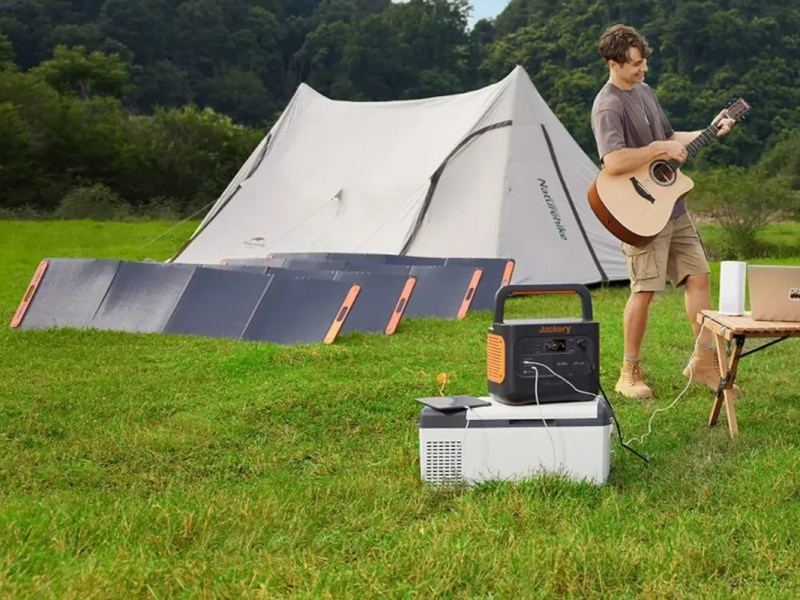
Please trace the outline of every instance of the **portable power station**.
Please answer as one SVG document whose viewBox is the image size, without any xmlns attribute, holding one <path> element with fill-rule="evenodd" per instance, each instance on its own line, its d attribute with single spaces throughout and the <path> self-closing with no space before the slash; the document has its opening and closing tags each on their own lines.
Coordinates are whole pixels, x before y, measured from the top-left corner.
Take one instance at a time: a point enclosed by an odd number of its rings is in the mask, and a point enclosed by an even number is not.
<svg viewBox="0 0 800 600">
<path fill-rule="evenodd" d="M 493 325 L 488 329 L 487 348 L 487 377 L 489 394 L 499 402 L 515 405 L 534 403 L 585 401 L 589 396 L 577 393 L 569 383 L 580 391 L 597 394 L 599 390 L 599 325 L 594 319 L 589 289 L 579 284 L 563 285 L 511 285 L 500 288 L 495 296 Z M 582 319 L 569 318 L 517 320 L 504 320 L 505 302 L 510 296 L 575 293 L 581 297 Z"/>
</svg>

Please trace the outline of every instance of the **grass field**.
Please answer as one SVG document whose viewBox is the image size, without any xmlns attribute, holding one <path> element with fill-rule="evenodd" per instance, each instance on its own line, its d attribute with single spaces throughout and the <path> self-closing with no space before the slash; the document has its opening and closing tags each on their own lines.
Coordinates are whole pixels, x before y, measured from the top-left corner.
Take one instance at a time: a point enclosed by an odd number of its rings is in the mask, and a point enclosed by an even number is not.
<svg viewBox="0 0 800 600">
<path fill-rule="evenodd" d="M 447 374 L 446 393 L 485 394 L 485 336 L 490 313 L 471 314 L 463 321 L 405 320 L 393 337 L 351 334 L 328 346 L 285 347 L 211 339 L 74 330 L 14 331 L 6 327 L 38 262 L 45 257 L 167 258 L 187 238 L 193 225 L 183 226 L 144 246 L 170 229 L 167 223 L 0 222 L 0 320 L 7 324 L 0 329 L 0 597 L 74 598 L 273 597 L 511 598 L 590 597 L 619 598 L 788 598 L 800 596 L 800 523 L 798 342 L 790 340 L 743 359 L 738 380 L 745 392 L 737 407 L 741 436 L 731 440 L 724 425 L 707 428 L 711 392 L 692 387 L 672 410 L 655 417 L 652 434 L 637 448 L 651 457 L 648 466 L 614 442 L 609 485 L 597 487 L 550 478 L 515 484 L 485 484 L 470 490 L 434 490 L 420 483 L 417 438 L 418 397 L 439 394 L 438 374 Z M 655 299 L 644 355 L 658 399 L 644 404 L 611 395 L 627 439 L 644 433 L 653 410 L 668 405 L 685 386 L 680 372 L 690 354 L 692 341 L 680 294 L 670 290 Z M 621 351 L 621 314 L 627 287 L 593 289 L 595 316 L 601 324 L 601 378 L 607 392 L 614 388 Z M 574 316 L 580 311 L 577 296 L 511 300 L 507 316 Z"/>
</svg>

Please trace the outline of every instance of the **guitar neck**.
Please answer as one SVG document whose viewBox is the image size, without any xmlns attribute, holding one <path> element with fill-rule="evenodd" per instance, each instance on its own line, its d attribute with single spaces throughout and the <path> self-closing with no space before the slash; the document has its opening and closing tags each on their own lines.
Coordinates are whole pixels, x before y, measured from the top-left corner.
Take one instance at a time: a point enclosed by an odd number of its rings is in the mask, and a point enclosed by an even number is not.
<svg viewBox="0 0 800 600">
<path fill-rule="evenodd" d="M 720 128 L 713 124 L 704 130 L 691 142 L 687 146 L 687 151 L 688 157 L 692 157 L 697 154 L 702 147 L 712 140 L 716 138 Z"/>
<path fill-rule="evenodd" d="M 719 128 L 714 123 L 704 130 L 693 140 L 686 146 L 687 152 L 687 160 L 695 156 L 707 143 L 716 138 Z M 671 168 L 676 169 L 680 168 L 684 163 L 671 159 L 666 162 Z"/>
</svg>

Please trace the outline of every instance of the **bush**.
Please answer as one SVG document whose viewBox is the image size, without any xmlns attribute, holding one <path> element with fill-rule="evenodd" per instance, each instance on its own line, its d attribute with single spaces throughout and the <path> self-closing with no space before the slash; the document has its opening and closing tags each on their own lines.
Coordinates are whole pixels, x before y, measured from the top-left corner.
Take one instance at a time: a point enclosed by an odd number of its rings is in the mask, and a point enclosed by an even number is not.
<svg viewBox="0 0 800 600">
<path fill-rule="evenodd" d="M 157 109 L 152 117 L 132 117 L 123 122 L 124 142 L 114 160 L 116 168 L 114 175 L 103 179 L 114 181 L 114 188 L 135 206 L 146 206 L 152 198 L 165 197 L 174 198 L 185 204 L 206 203 L 216 199 L 263 137 L 263 132 L 236 125 L 227 117 L 208 109 L 201 110 L 191 106 L 180 109 Z M 186 206 L 180 212 L 187 213 Z"/>
<path fill-rule="evenodd" d="M 19 207 L 9 208 L 0 206 L 0 220 L 36 220 L 47 216 L 30 205 L 24 205 Z"/>
<path fill-rule="evenodd" d="M 16 211 L 0 206 L 0 220 L 14 220 L 18 219 Z"/>
<path fill-rule="evenodd" d="M 767 177 L 783 178 L 794 193 L 795 201 L 791 203 L 789 208 L 790 216 L 795 220 L 800 220 L 800 181 L 800 132 L 795 131 L 787 135 L 768 151 L 763 154 L 759 162 L 759 166 Z"/>
<path fill-rule="evenodd" d="M 724 230 L 724 234 L 721 244 L 721 259 L 742 259 L 759 257 L 763 251 L 756 238 L 758 233 L 768 223 L 777 218 L 791 215 L 798 198 L 792 191 L 789 182 L 781 177 L 768 177 L 761 170 L 754 168 L 729 167 L 715 170 L 697 177 L 697 189 L 695 193 L 701 205 L 711 214 Z"/>
<path fill-rule="evenodd" d="M 183 219 L 183 210 L 182 203 L 178 200 L 174 198 L 162 197 L 156 197 L 146 204 L 142 206 L 140 212 L 141 216 L 147 219 L 170 221 L 177 221 Z"/>
<path fill-rule="evenodd" d="M 130 207 L 112 190 L 103 184 L 97 183 L 90 186 L 74 188 L 64 197 L 54 214 L 55 218 L 66 219 L 91 219 L 101 221 L 121 219 L 130 216 Z"/>
</svg>

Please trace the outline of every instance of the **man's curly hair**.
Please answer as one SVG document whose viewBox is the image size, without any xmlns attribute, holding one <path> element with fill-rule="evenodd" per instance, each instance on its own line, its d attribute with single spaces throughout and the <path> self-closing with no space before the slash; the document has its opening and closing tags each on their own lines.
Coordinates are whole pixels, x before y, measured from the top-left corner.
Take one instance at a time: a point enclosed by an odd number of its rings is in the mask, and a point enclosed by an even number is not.
<svg viewBox="0 0 800 600">
<path fill-rule="evenodd" d="M 621 24 L 616 24 L 607 29 L 600 37 L 598 49 L 600 54 L 605 61 L 614 61 L 620 64 L 624 64 L 628 59 L 628 52 L 631 47 L 638 48 L 643 58 L 647 58 L 652 53 L 652 49 L 647 42 L 645 38 L 632 27 Z"/>
</svg>

